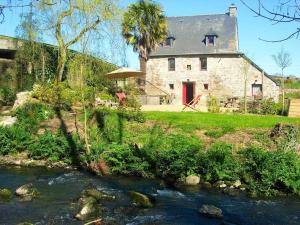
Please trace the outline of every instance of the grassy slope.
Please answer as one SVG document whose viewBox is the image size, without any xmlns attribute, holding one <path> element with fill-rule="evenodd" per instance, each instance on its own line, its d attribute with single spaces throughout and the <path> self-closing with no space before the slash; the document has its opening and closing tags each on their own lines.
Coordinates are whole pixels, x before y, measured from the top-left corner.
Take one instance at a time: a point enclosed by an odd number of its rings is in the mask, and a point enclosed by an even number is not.
<svg viewBox="0 0 300 225">
<path fill-rule="evenodd" d="M 275 116 L 265 116 L 251 115 L 229 114 L 219 114 L 205 113 L 183 112 L 146 112 L 146 118 L 152 120 L 161 121 L 182 129 L 188 131 L 192 131 L 196 129 L 224 128 L 228 128 L 228 127 L 236 129 L 253 128 L 271 128 L 277 123 L 281 122 L 285 123 L 289 123 L 300 124 L 300 118 L 291 118 Z"/>
</svg>

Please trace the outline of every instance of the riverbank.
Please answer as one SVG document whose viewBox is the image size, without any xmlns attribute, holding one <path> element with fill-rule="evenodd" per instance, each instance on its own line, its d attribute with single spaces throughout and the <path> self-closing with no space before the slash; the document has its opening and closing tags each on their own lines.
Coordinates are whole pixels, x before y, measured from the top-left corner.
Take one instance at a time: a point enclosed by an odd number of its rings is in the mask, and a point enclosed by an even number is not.
<svg viewBox="0 0 300 225">
<path fill-rule="evenodd" d="M 106 174 L 152 178 L 157 177 L 175 183 L 187 183 L 188 176 L 194 176 L 198 183 L 217 186 L 221 191 L 230 193 L 232 189 L 239 189 L 246 190 L 254 196 L 268 196 L 281 194 L 296 195 L 300 194 L 300 184 L 296 181 L 299 176 L 300 159 L 298 154 L 299 146 L 299 125 L 295 124 L 278 124 L 272 128 L 261 128 L 254 130 L 257 125 L 253 125 L 250 136 L 241 135 L 241 133 L 250 131 L 233 128 L 226 128 L 221 126 L 226 123 L 227 115 L 213 116 L 219 119 L 220 126 L 216 128 L 203 129 L 194 127 L 192 132 L 188 132 L 181 128 L 171 125 L 169 120 L 163 120 L 157 121 L 153 118 L 145 120 L 144 115 L 138 111 L 132 111 L 124 109 L 114 110 L 98 108 L 89 111 L 87 115 L 80 111 L 75 113 L 52 108 L 46 105 L 38 103 L 31 103 L 19 109 L 16 113 L 18 120 L 17 124 L 11 127 L 1 128 L 0 139 L 0 152 L 11 161 L 26 165 L 62 166 L 69 165 L 81 166 L 99 174 Z M 196 118 L 200 118 L 204 114 L 192 113 L 185 120 L 191 119 L 187 124 L 191 124 Z M 27 160 L 14 159 L 14 156 L 27 153 Z M 245 141 L 242 146 L 237 143 L 241 138 Z M 239 188 L 233 188 L 235 183 L 240 183 Z M 217 124 L 217 120 L 212 120 L 211 123 Z M 239 120 L 239 124 L 246 121 Z M 247 116 L 249 121 L 251 116 Z"/>
<path fill-rule="evenodd" d="M 191 189 L 171 187 L 159 180 L 149 179 L 122 177 L 97 177 L 90 174 L 78 171 L 68 171 L 56 169 L 28 168 L 1 168 L 0 173 L 0 186 L 14 190 L 30 180 L 40 193 L 40 197 L 30 202 L 20 202 L 17 197 L 13 197 L 11 204 L 0 204 L 0 224 L 13 225 L 24 222 L 43 225 L 50 224 L 59 224 L 78 225 L 83 223 L 73 218 L 78 212 L 74 205 L 83 190 L 92 186 L 102 191 L 116 196 L 116 201 L 102 201 L 99 205 L 102 209 L 102 215 L 103 224 L 126 225 L 155 225 L 192 225 L 205 224 L 209 225 L 230 224 L 256 225 L 275 224 L 295 225 L 300 223 L 298 212 L 300 205 L 299 199 L 289 197 L 281 198 L 259 199 L 250 199 L 246 196 L 242 194 L 235 196 L 231 196 L 225 195 L 210 189 L 198 188 Z M 156 200 L 153 208 L 140 208 L 133 205 L 128 193 L 133 190 L 144 193 Z M 223 210 L 223 219 L 218 219 L 215 218 L 211 219 L 199 213 L 199 209 L 205 204 L 214 205 Z"/>
</svg>

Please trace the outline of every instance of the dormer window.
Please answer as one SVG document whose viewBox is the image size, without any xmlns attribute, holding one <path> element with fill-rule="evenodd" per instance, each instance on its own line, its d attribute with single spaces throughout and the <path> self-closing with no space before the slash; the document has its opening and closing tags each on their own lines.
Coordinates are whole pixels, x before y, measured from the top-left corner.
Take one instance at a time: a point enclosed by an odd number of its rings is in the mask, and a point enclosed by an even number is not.
<svg viewBox="0 0 300 225">
<path fill-rule="evenodd" d="M 173 36 L 169 36 L 165 41 L 164 43 L 164 47 L 172 47 L 174 44 L 175 38 Z"/>
<path fill-rule="evenodd" d="M 218 36 L 212 29 L 205 35 L 205 42 L 206 46 L 216 46 L 216 40 Z"/>
<path fill-rule="evenodd" d="M 206 46 L 215 46 L 216 42 L 216 36 L 211 35 L 207 35 L 206 38 Z"/>
</svg>

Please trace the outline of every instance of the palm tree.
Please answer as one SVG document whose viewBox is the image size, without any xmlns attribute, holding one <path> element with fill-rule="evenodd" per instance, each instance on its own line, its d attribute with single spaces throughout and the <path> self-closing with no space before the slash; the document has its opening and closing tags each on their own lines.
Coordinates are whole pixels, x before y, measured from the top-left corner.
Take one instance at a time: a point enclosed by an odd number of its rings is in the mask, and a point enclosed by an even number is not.
<svg viewBox="0 0 300 225">
<path fill-rule="evenodd" d="M 155 3 L 150 0 L 139 0 L 138 2 L 133 4 L 129 5 L 128 10 L 124 15 L 122 25 L 122 34 L 126 41 L 128 45 L 132 45 L 135 52 L 139 52 L 140 64 L 140 69 L 146 74 L 146 64 L 149 55 L 156 47 L 166 39 L 167 35 L 167 24 L 166 19 L 162 10 L 161 6 Z"/>
</svg>

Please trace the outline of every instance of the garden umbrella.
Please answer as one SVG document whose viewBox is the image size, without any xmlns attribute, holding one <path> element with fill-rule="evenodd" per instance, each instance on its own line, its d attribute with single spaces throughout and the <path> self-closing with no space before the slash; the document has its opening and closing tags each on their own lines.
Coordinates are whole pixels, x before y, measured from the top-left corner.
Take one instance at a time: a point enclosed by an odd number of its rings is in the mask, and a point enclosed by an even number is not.
<svg viewBox="0 0 300 225">
<path fill-rule="evenodd" d="M 120 68 L 107 74 L 107 77 L 111 79 L 124 79 L 132 77 L 141 77 L 145 75 L 145 73 L 144 72 L 133 69 L 128 68 L 124 67 Z"/>
</svg>

